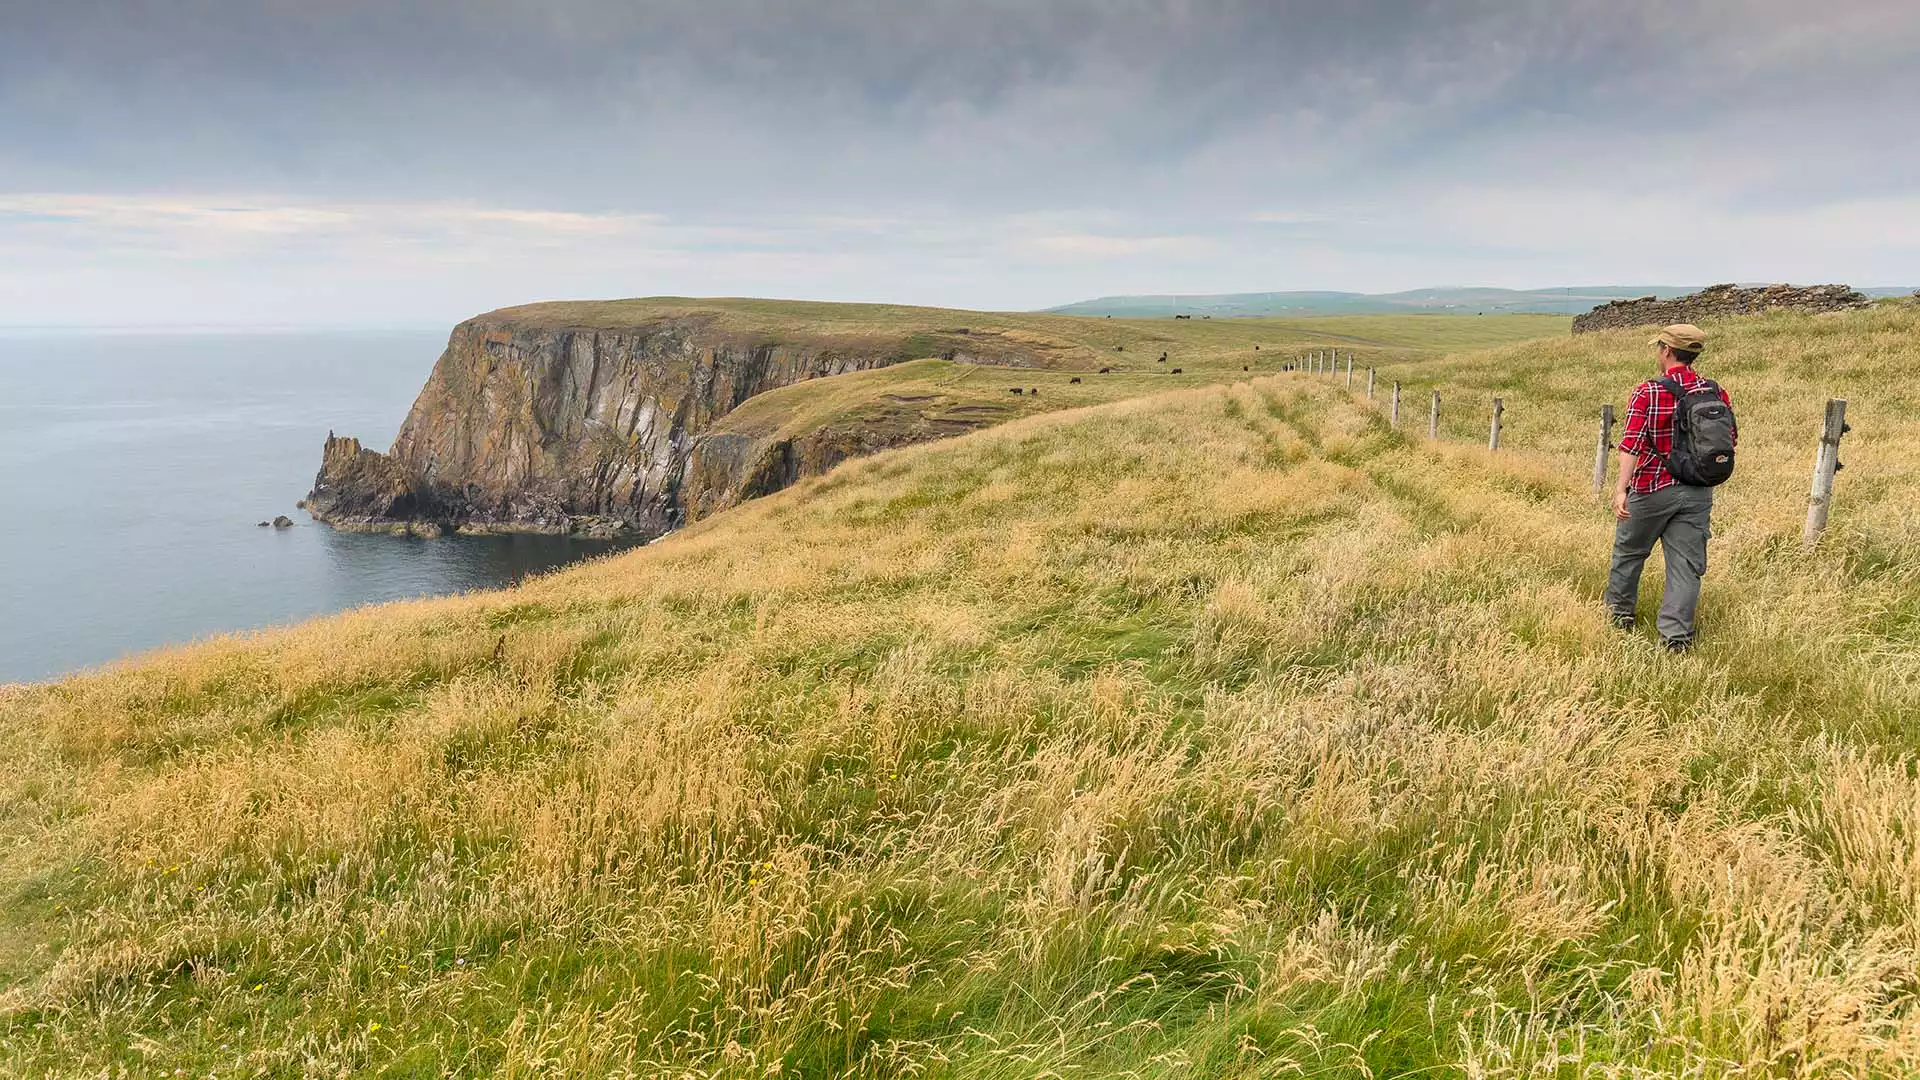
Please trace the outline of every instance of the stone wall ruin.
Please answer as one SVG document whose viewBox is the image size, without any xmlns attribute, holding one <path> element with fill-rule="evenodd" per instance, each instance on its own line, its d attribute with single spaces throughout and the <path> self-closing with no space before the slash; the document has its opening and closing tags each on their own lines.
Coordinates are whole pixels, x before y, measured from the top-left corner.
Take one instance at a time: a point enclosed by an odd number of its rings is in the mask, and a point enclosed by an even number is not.
<svg viewBox="0 0 1920 1080">
<path fill-rule="evenodd" d="M 1820 285 L 1800 287 L 1780 284 L 1749 288 L 1723 284 L 1708 287 L 1700 292 L 1668 300 L 1660 300 L 1652 296 L 1609 302 L 1573 319 L 1573 333 L 1639 326 L 1661 326 L 1676 323 L 1700 323 L 1717 318 L 1761 313 L 1777 309 L 1813 313 L 1869 307 L 1873 300 L 1845 285 Z"/>
</svg>

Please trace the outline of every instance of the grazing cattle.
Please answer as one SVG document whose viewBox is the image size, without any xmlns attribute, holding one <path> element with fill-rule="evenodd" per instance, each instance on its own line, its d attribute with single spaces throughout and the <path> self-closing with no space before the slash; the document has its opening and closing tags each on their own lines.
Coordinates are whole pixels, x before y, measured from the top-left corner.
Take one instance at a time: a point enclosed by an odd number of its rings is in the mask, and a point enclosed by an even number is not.
<svg viewBox="0 0 1920 1080">
<path fill-rule="evenodd" d="M 1191 319 L 1191 315 L 1183 314 L 1179 314 L 1174 316 L 1175 319 L 1179 319 L 1183 320 L 1187 319 Z"/>
<path fill-rule="evenodd" d="M 1181 374 L 1183 369 L 1179 368 L 1173 368 L 1170 373 L 1176 375 Z"/>
<path fill-rule="evenodd" d="M 1257 343 L 1254 347 L 1254 351 L 1256 351 L 1256 352 L 1260 351 L 1260 347 Z"/>
<path fill-rule="evenodd" d="M 1243 365 L 1243 372 L 1249 371 L 1250 370 L 1248 366 L 1247 365 Z"/>
<path fill-rule="evenodd" d="M 1124 345 L 1117 345 L 1113 348 L 1115 352 L 1124 352 Z"/>
<path fill-rule="evenodd" d="M 1105 374 L 1111 372 L 1111 367 L 1103 367 L 1099 369 L 1099 373 Z"/>
<path fill-rule="evenodd" d="M 1070 384 L 1080 384 L 1082 380 L 1078 376 L 1070 378 Z"/>
<path fill-rule="evenodd" d="M 1031 388 L 1028 390 L 1028 394 L 1033 396 L 1037 396 L 1039 392 L 1037 388 Z"/>
<path fill-rule="evenodd" d="M 1023 393 L 1022 389 L 1017 387 L 1009 388 L 1009 392 L 1016 395 L 1019 395 Z"/>
</svg>

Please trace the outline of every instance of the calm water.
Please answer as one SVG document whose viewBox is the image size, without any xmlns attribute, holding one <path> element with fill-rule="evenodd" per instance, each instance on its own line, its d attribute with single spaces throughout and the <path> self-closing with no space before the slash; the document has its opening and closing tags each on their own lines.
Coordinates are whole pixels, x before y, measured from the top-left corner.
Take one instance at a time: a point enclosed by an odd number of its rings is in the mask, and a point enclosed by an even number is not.
<svg viewBox="0 0 1920 1080">
<path fill-rule="evenodd" d="M 404 334 L 80 334 L 0 335 L 0 682 L 41 679 L 168 643 L 297 620 L 377 601 L 490 587 L 611 549 L 608 543 L 548 537 L 452 537 L 431 541 L 335 532 L 308 519 L 292 505 L 310 488 L 329 427 L 378 448 L 388 444 L 445 341 L 444 332 Z M 284 513 L 298 523 L 290 530 L 260 529 L 255 523 Z"/>
</svg>

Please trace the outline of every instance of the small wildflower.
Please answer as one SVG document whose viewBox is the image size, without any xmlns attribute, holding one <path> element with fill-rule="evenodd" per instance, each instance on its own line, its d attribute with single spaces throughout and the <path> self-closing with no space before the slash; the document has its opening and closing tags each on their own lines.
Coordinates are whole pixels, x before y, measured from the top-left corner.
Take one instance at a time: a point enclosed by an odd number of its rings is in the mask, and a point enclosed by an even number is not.
<svg viewBox="0 0 1920 1080">
<path fill-rule="evenodd" d="M 379 1031 L 382 1025 L 376 1021 L 370 1023 L 368 1029 L 370 1033 Z"/>
</svg>

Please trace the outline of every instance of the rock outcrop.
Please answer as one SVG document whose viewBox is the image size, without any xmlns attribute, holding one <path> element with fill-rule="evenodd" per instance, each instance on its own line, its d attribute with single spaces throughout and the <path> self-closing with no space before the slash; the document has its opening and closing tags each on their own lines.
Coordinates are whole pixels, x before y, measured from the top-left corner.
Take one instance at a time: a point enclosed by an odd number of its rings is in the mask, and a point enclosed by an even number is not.
<svg viewBox="0 0 1920 1080">
<path fill-rule="evenodd" d="M 1609 302 L 1573 319 L 1574 334 L 1614 328 L 1681 323 L 1700 323 L 1710 319 L 1783 310 L 1815 313 L 1871 306 L 1873 300 L 1845 285 L 1824 285 L 1801 287 L 1781 284 L 1750 288 L 1724 284 L 1711 286 L 1700 292 L 1663 301 L 1651 296 Z"/>
<path fill-rule="evenodd" d="M 689 456 L 681 490 L 683 509 L 689 521 L 708 516 L 743 501 L 778 491 L 806 477 L 823 474 L 845 460 L 913 444 L 957 436 L 1022 415 L 1025 410 L 1014 404 L 1004 405 L 950 401 L 934 395 L 887 394 L 869 408 L 838 422 L 790 433 L 757 434 L 745 431 L 715 430 L 696 440 Z"/>
<path fill-rule="evenodd" d="M 492 313 L 458 325 L 387 455 L 330 433 L 307 509 L 316 518 L 340 528 L 417 533 L 514 531 L 652 537 L 736 500 L 781 488 L 848 456 L 919 438 L 893 431 L 875 441 L 852 429 L 781 441 L 728 434 L 706 445 L 704 435 L 715 423 L 755 395 L 807 380 L 862 371 L 926 357 L 1014 366 L 1041 366 L 1078 347 L 1008 331 L 932 327 L 878 332 L 861 325 L 829 323 L 826 330 L 767 330 L 720 311 L 632 304 L 537 305 Z"/>
</svg>

